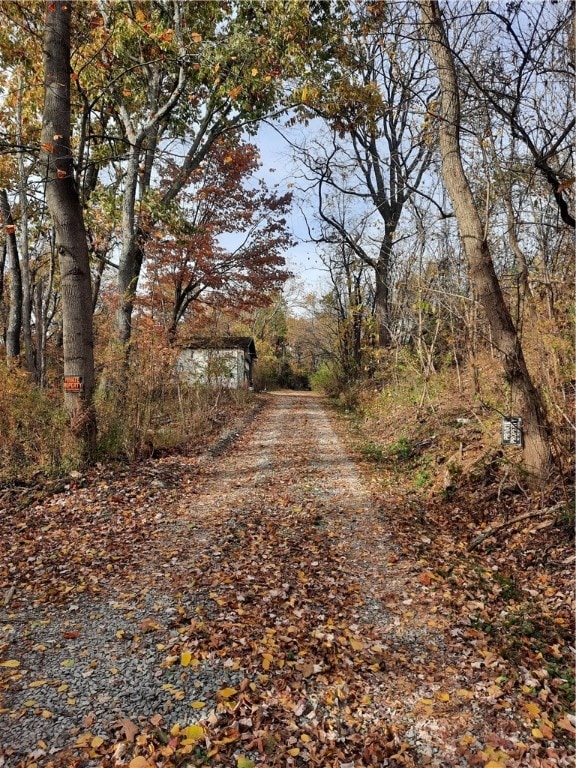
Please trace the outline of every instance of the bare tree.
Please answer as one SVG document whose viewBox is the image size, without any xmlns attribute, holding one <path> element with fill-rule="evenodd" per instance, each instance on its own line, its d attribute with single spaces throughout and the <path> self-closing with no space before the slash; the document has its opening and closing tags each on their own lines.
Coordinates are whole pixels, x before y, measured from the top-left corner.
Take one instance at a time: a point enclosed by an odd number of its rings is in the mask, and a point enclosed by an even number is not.
<svg viewBox="0 0 576 768">
<path fill-rule="evenodd" d="M 502 355 L 505 374 L 513 391 L 517 394 L 518 407 L 524 423 L 524 456 L 526 469 L 541 479 L 548 477 L 552 466 L 549 431 L 544 407 L 528 371 L 517 332 L 505 302 L 495 270 L 485 231 L 462 161 L 460 142 L 461 117 L 459 88 L 454 60 L 437 0 L 420 0 L 424 28 L 436 66 L 441 88 L 440 102 L 438 108 L 440 147 L 442 158 L 442 171 L 447 190 L 452 201 L 461 237 L 468 261 L 471 286 L 487 317 L 495 346 Z"/>
<path fill-rule="evenodd" d="M 375 286 L 375 312 L 380 346 L 388 346 L 392 340 L 391 316 L 392 276 L 395 250 L 399 236 L 399 225 L 408 201 L 424 191 L 427 170 L 433 158 L 433 147 L 427 131 L 427 104 L 434 94 L 434 85 L 430 77 L 430 62 L 424 49 L 414 37 L 415 20 L 409 3 L 399 5 L 377 4 L 358 10 L 343 33 L 344 41 L 325 91 L 315 95 L 308 109 L 313 114 L 322 118 L 330 128 L 332 137 L 322 146 L 309 146 L 300 156 L 318 187 L 318 218 L 365 263 L 373 270 Z M 361 239 L 349 231 L 328 201 L 335 193 L 346 196 L 364 209 L 366 217 L 365 238 Z"/>
</svg>

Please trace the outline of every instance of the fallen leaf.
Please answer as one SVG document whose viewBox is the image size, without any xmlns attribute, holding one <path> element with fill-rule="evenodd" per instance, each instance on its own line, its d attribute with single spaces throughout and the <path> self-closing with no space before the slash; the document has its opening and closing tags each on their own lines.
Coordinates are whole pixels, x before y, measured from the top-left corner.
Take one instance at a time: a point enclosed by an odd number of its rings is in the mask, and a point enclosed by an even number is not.
<svg viewBox="0 0 576 768">
<path fill-rule="evenodd" d="M 129 768 L 152 768 L 151 764 L 143 756 L 139 756 L 132 759 L 129 764 Z"/>
<path fill-rule="evenodd" d="M 198 740 L 204 736 L 204 732 L 203 728 L 199 725 L 193 724 L 181 730 L 181 734 L 187 739 L 194 740 Z"/>
<path fill-rule="evenodd" d="M 233 688 L 227 687 L 218 691 L 218 696 L 225 699 L 231 698 L 233 696 L 237 693 L 237 690 Z"/>
<path fill-rule="evenodd" d="M 122 718 L 118 720 L 118 724 L 123 730 L 126 741 L 130 743 L 133 743 L 137 735 L 140 731 L 140 728 L 132 721 L 128 718 Z"/>
<path fill-rule="evenodd" d="M 446 692 L 437 692 L 436 695 L 436 699 L 442 702 L 448 702 L 450 699 L 450 695 Z"/>
</svg>

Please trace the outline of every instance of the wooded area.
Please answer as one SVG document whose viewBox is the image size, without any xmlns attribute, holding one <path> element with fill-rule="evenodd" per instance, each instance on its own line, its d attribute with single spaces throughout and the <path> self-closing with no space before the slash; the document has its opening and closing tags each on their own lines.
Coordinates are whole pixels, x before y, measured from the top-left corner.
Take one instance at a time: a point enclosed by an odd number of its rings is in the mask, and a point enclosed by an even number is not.
<svg viewBox="0 0 576 768">
<path fill-rule="evenodd" d="M 398 622 L 445 631 L 457 668 L 470 652 L 483 669 L 465 703 L 491 692 L 489 705 L 527 730 L 528 747 L 517 735 L 490 745 L 457 741 L 461 760 L 495 768 L 568 766 L 576 720 L 567 714 L 574 688 L 570 648 L 574 527 L 574 91 L 576 14 L 571 0 L 7 0 L 0 3 L 0 524 L 7 540 L 18 530 L 0 570 L 5 609 L 25 612 L 94 588 L 148 557 L 137 542 L 147 541 L 159 563 L 170 554 L 175 568 L 175 535 L 160 531 L 153 513 L 166 503 L 179 526 L 181 493 L 162 462 L 196 495 L 198 486 L 185 473 L 203 476 L 199 455 L 208 445 L 214 458 L 234 441 L 259 408 L 271 418 L 270 390 L 314 390 L 327 396 L 349 450 L 361 463 L 372 501 L 365 531 L 351 506 L 345 526 L 330 510 L 330 536 L 322 537 L 324 500 L 309 501 L 305 460 L 315 463 L 313 447 L 293 444 L 276 451 L 277 475 L 295 484 L 295 503 L 279 488 L 269 491 L 269 520 L 257 498 L 247 495 L 246 507 L 269 533 L 265 543 L 257 526 L 228 539 L 227 521 L 213 502 L 206 521 L 206 563 L 220 557 L 218 537 L 225 536 L 238 584 L 254 567 L 267 595 L 285 595 L 255 551 L 263 545 L 273 558 L 288 538 L 305 605 L 313 601 L 312 569 L 342 610 L 324 652 L 336 676 L 319 682 L 327 712 L 297 740 L 283 714 L 254 737 L 249 757 L 220 742 L 198 765 L 418 765 L 419 738 L 412 718 L 457 698 L 439 687 L 399 727 L 360 726 L 363 688 L 383 673 L 352 612 L 377 602 L 368 578 L 407 559 L 398 590 L 417 572 L 416 604 L 423 595 L 441 618 L 400 609 Z M 316 684 L 318 670 L 304 659 L 315 624 L 298 626 L 299 646 L 274 632 L 249 650 L 248 636 L 258 620 L 245 605 L 229 628 L 244 650 L 233 662 L 250 670 L 260 654 L 282 681 L 273 692 L 241 682 L 242 725 L 208 723 L 166 733 L 150 720 L 141 736 L 124 722 L 126 751 L 113 763 L 114 745 L 95 734 L 79 747 L 113 762 L 102 764 L 183 765 L 202 738 L 240 733 L 255 710 L 262 723 L 282 698 Z M 236 378 L 246 389 L 228 387 L 221 358 L 209 381 L 181 371 L 183 349 L 226 349 L 226 340 L 244 339 L 252 352 Z M 332 586 L 329 563 L 340 563 L 331 546 L 354 529 L 357 543 L 338 543 L 363 569 L 356 596 L 351 569 Z M 224 600 L 226 573 L 196 566 L 206 600 Z M 291 441 L 310 433 L 310 446 L 317 436 L 318 406 L 294 406 L 302 420 Z M 21 684 L 15 658 L 0 660 L 0 694 Z M 389 660 L 401 681 L 417 671 L 395 649 Z M 283 148 L 282 169 L 266 167 L 267 141 Z M 322 265 L 323 282 L 311 286 L 305 252 Z M 240 453 L 231 458 L 228 477 L 244 462 L 256 476 L 258 461 Z M 93 558 L 108 536 L 122 543 L 117 561 L 105 550 Z M 220 694 L 215 710 L 229 716 L 235 693 Z M 364 668 L 335 649 L 341 643 L 364 655 Z M 57 561 L 80 580 L 71 586 L 52 571 Z M 388 536 L 383 566 L 368 544 Z M 16 722 L 33 711 L 24 705 L 0 712 Z M 301 558 L 297 531 L 305 529 L 310 552 Z M 326 483 L 343 460 L 337 450 Z M 145 499 L 141 520 L 133 499 Z M 75 546 L 60 540 L 72 530 Z"/>
<path fill-rule="evenodd" d="M 2 4 L 3 103 L 1 213 L 4 223 L 0 291 L 3 352 L 3 471 L 21 473 L 26 463 L 48 470 L 112 454 L 134 455 L 155 429 L 154 409 L 181 410 L 182 391 L 172 372 L 179 342 L 188 336 L 209 333 L 255 334 L 262 349 L 261 380 L 268 386 L 314 378 L 336 394 L 401 375 L 401 357 L 425 383 L 437 374 L 480 368 L 483 355 L 502 362 L 502 377 L 490 396 L 495 413 L 522 418 L 524 468 L 541 482 L 565 469 L 571 448 L 573 383 L 570 306 L 573 277 L 573 118 L 570 107 L 574 69 L 574 10 L 570 3 L 496 3 L 480 8 L 464 3 L 273 3 L 6 3 Z M 302 282 L 281 294 L 291 275 L 284 256 L 295 243 L 294 214 L 296 204 L 328 275 L 325 290 L 314 296 Z M 256 146 L 261 121 L 273 126 L 292 152 L 291 179 L 283 189 L 270 188 Z M 23 405 L 35 422 L 23 430 L 18 410 Z M 61 394 L 67 378 L 81 383 Z M 484 386 L 479 373 L 472 397 Z M 133 416 L 125 419 L 127 397 Z"/>
</svg>

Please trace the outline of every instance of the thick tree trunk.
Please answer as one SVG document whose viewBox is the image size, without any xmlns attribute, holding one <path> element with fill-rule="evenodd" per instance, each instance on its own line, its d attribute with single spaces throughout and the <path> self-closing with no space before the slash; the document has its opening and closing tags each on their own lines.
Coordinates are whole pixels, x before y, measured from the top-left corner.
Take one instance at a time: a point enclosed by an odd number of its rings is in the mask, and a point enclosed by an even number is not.
<svg viewBox="0 0 576 768">
<path fill-rule="evenodd" d="M 6 356 L 9 361 L 17 361 L 20 355 L 21 347 L 20 342 L 22 327 L 23 295 L 22 288 L 22 279 L 14 223 L 6 191 L 3 188 L 0 192 L 0 216 L 5 228 L 5 240 L 10 274 L 9 295 L 10 300 L 6 336 Z"/>
<path fill-rule="evenodd" d="M 459 133 L 461 117 L 457 78 L 454 62 L 437 1 L 433 0 L 420 0 L 425 31 L 436 66 L 441 88 L 440 111 L 440 143 L 443 177 L 455 211 L 460 234 L 467 257 L 472 288 L 488 319 L 495 347 L 502 355 L 505 375 L 515 398 L 524 428 L 524 459 L 527 470 L 542 480 L 549 476 L 552 464 L 548 426 L 542 401 L 529 375 L 520 342 L 502 293 L 482 224 L 462 163 Z"/>
<path fill-rule="evenodd" d="M 94 372 L 91 283 L 88 246 L 82 211 L 74 179 L 71 147 L 70 90 L 70 65 L 71 1 L 46 2 L 46 21 L 44 39 L 45 97 L 42 131 L 42 147 L 47 168 L 46 198 L 55 231 L 61 283 L 65 388 L 64 401 L 69 414 L 72 432 L 84 457 L 89 458 L 93 455 L 96 437 L 96 421 L 92 402 L 95 380 Z"/>
</svg>

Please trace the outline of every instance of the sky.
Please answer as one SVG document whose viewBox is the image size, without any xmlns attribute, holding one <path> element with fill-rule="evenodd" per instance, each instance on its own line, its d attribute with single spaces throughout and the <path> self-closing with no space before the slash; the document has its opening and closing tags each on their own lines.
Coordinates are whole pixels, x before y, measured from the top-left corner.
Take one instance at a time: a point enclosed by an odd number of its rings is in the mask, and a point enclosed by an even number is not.
<svg viewBox="0 0 576 768">
<path fill-rule="evenodd" d="M 301 286 L 300 291 L 305 293 L 316 292 L 326 292 L 327 288 L 326 270 L 318 256 L 318 245 L 307 242 L 308 230 L 305 215 L 295 203 L 289 221 L 294 239 L 297 240 L 297 244 L 285 253 L 288 268 L 294 273 L 296 280 Z M 289 145 L 276 130 L 266 123 L 262 123 L 254 142 L 260 151 L 262 163 L 260 174 L 270 186 L 277 185 L 280 193 L 294 189 L 297 179 L 296 167 L 291 155 L 292 151 Z M 288 293 L 298 293 L 294 285 L 290 285 Z"/>
</svg>

